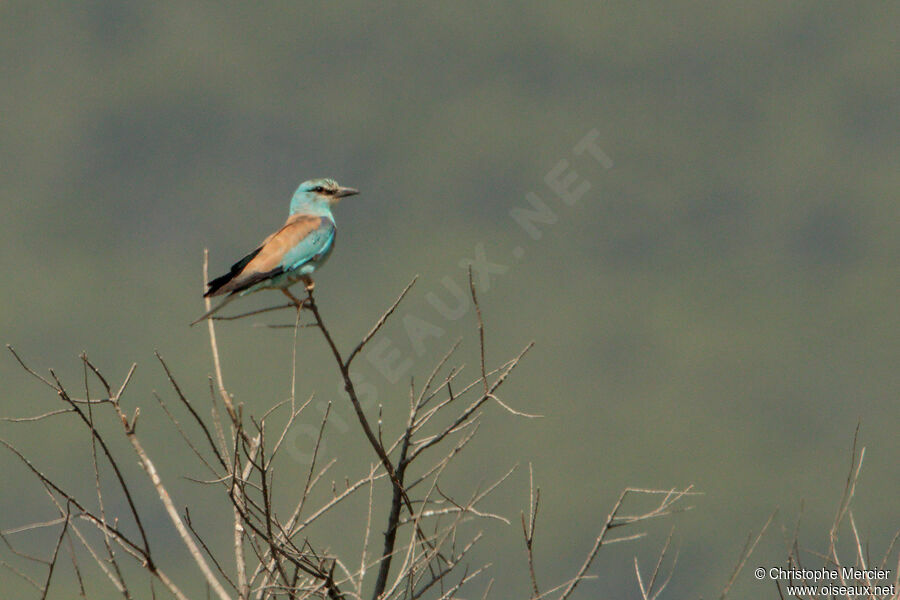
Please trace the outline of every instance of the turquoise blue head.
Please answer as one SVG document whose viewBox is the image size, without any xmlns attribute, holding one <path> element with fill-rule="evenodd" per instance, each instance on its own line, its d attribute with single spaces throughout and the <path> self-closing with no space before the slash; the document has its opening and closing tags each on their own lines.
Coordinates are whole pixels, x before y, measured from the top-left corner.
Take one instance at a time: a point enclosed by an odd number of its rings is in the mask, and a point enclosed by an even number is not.
<svg viewBox="0 0 900 600">
<path fill-rule="evenodd" d="M 334 179 L 326 178 L 306 180 L 297 189 L 292 199 L 290 210 L 291 214 L 302 212 L 313 214 L 321 214 L 330 215 L 331 207 L 339 202 L 342 198 L 358 194 L 358 190 L 353 188 L 340 186 Z"/>
</svg>

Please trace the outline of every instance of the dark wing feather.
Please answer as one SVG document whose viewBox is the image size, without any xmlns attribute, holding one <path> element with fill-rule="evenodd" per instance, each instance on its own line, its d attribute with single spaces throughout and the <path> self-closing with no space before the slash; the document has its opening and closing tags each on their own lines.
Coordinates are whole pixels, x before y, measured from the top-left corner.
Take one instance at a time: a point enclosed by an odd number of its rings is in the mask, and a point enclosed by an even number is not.
<svg viewBox="0 0 900 600">
<path fill-rule="evenodd" d="M 217 292 L 211 295 L 221 295 L 226 293 L 235 294 L 243 291 L 262 281 L 273 278 L 283 273 L 284 269 L 280 266 L 266 272 L 258 272 L 246 274 L 242 277 L 232 279 L 221 287 Z"/>
<path fill-rule="evenodd" d="M 216 278 L 207 283 L 208 289 L 204 295 L 206 297 L 215 296 L 220 289 L 226 285 L 243 270 L 249 262 L 253 260 L 261 250 L 262 246 L 256 249 L 231 266 L 230 271 L 226 274 Z"/>
</svg>

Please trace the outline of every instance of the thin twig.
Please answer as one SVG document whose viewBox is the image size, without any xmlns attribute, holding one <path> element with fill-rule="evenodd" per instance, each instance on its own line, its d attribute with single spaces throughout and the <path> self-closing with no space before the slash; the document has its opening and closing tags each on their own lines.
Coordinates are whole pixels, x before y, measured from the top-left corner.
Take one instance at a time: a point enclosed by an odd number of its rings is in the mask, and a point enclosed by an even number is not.
<svg viewBox="0 0 900 600">
<path fill-rule="evenodd" d="M 730 577 L 720 595 L 720 600 L 724 600 L 750 556 L 754 550 L 777 513 L 776 509 L 769 517 L 752 543 L 748 538 L 748 543 L 745 547 L 740 556 L 739 560 L 734 569 Z"/>
<path fill-rule="evenodd" d="M 415 275 L 391 306 L 382 315 L 372 328 L 363 338 L 357 346 L 351 351 L 346 360 L 345 367 L 349 367 L 355 357 L 363 348 L 376 334 L 386 322 L 402 301 L 408 292 L 417 281 L 419 275 Z"/>
<path fill-rule="evenodd" d="M 527 522 L 524 512 L 521 515 L 521 519 L 526 548 L 527 558 L 533 593 L 532 598 L 539 598 L 541 594 L 538 586 L 534 563 L 533 547 L 536 521 L 540 500 L 540 487 L 535 491 L 532 465 L 529 462 L 529 516 Z"/>
</svg>

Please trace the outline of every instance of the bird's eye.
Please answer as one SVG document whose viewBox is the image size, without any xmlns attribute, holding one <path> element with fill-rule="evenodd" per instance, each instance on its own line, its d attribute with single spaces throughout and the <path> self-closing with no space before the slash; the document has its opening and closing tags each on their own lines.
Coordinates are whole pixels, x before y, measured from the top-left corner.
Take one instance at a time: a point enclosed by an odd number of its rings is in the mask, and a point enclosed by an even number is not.
<svg viewBox="0 0 900 600">
<path fill-rule="evenodd" d="M 322 193 L 324 190 L 325 189 L 321 186 L 316 186 L 313 191 L 317 192 L 318 193 Z"/>
</svg>

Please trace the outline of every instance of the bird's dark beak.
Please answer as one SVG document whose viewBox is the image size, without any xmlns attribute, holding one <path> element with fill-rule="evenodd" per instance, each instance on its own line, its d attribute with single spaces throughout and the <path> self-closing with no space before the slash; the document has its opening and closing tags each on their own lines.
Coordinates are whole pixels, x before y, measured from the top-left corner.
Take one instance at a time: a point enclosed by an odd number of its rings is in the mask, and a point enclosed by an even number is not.
<svg viewBox="0 0 900 600">
<path fill-rule="evenodd" d="M 359 194 L 359 191 L 356 189 L 348 187 L 339 187 L 337 191 L 335 192 L 334 196 L 338 198 L 342 198 Z"/>
</svg>

